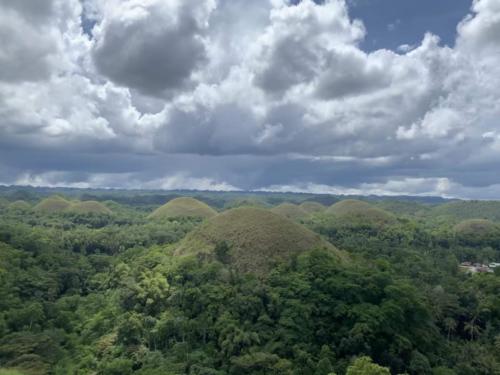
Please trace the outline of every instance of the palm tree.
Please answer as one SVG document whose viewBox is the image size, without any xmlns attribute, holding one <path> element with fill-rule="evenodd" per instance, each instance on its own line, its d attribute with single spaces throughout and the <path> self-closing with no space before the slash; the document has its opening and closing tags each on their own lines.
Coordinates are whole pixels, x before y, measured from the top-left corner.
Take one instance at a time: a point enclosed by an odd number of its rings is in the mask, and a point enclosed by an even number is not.
<svg viewBox="0 0 500 375">
<path fill-rule="evenodd" d="M 481 333 L 481 329 L 476 323 L 476 321 L 477 317 L 475 317 L 470 321 L 465 323 L 464 326 L 464 331 L 465 331 L 469 334 L 470 338 L 471 342 L 472 341 Z"/>
<path fill-rule="evenodd" d="M 449 342 L 451 335 L 451 333 L 455 331 L 457 327 L 457 323 L 454 318 L 448 317 L 444 319 L 443 324 L 447 331 L 447 339 Z"/>
</svg>

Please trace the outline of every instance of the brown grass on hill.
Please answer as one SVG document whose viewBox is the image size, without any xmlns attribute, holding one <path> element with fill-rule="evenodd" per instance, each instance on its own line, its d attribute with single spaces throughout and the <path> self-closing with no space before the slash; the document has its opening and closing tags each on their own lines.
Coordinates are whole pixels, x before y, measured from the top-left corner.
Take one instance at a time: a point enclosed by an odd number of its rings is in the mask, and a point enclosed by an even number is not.
<svg viewBox="0 0 500 375">
<path fill-rule="evenodd" d="M 468 236 L 476 237 L 491 236 L 495 235 L 500 234 L 500 226 L 493 222 L 489 220 L 481 219 L 469 219 L 461 222 L 454 227 L 454 232 L 458 235 L 462 237 L 470 237 Z"/>
<path fill-rule="evenodd" d="M 74 203 L 66 210 L 69 212 L 81 214 L 111 214 L 112 212 L 110 209 L 101 203 L 96 201 L 84 201 L 80 202 Z"/>
<path fill-rule="evenodd" d="M 239 272 L 250 272 L 260 275 L 264 275 L 276 264 L 288 260 L 294 256 L 307 251 L 322 248 L 331 250 L 342 259 L 346 256 L 329 243 L 323 240 L 320 236 L 301 225 L 265 209 L 245 207 L 226 211 L 208 220 L 183 240 L 176 251 L 176 255 L 205 254 L 210 257 L 214 257 L 216 248 L 223 243 L 228 244 L 230 262 Z"/>
<path fill-rule="evenodd" d="M 378 225 L 391 223 L 395 221 L 394 215 L 381 209 L 377 208 L 366 202 L 349 199 L 347 200 L 343 200 L 331 206 L 326 210 L 326 214 L 331 215 L 338 219 L 344 220 L 348 223 L 355 224 L 359 223 L 362 224 L 374 224 Z"/>
<path fill-rule="evenodd" d="M 283 203 L 271 209 L 272 213 L 273 212 L 280 215 L 292 220 L 297 221 L 298 221 L 308 216 L 309 214 L 299 206 L 295 204 L 289 203 Z"/>
<path fill-rule="evenodd" d="M 305 201 L 299 205 L 300 208 L 309 214 L 317 213 L 326 210 L 326 207 L 320 203 L 313 201 Z"/>
<path fill-rule="evenodd" d="M 153 219 L 176 218 L 187 217 L 206 219 L 216 215 L 216 211 L 205 203 L 190 197 L 181 197 L 172 200 L 157 209 L 147 217 Z"/>
<path fill-rule="evenodd" d="M 25 212 L 31 210 L 31 208 L 32 208 L 30 204 L 23 200 L 18 200 L 14 202 L 13 202 L 8 205 L 8 210 L 11 211 L 16 211 Z"/>
<path fill-rule="evenodd" d="M 59 196 L 53 196 L 43 200 L 37 204 L 34 208 L 35 211 L 45 213 L 50 213 L 63 212 L 71 206 L 71 202 L 70 202 L 63 198 Z"/>
</svg>

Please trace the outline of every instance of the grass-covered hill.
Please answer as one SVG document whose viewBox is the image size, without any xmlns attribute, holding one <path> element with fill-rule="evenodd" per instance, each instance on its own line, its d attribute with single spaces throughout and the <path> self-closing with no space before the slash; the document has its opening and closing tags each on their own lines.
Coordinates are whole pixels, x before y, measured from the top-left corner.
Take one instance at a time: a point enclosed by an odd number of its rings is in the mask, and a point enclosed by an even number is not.
<svg viewBox="0 0 500 375">
<path fill-rule="evenodd" d="M 302 202 L 299 206 L 302 210 L 309 214 L 317 213 L 319 212 L 323 212 L 326 208 L 325 206 L 320 203 L 313 201 L 304 201 L 306 202 Z"/>
<path fill-rule="evenodd" d="M 9 200 L 8 200 L 5 198 L 0 196 L 0 209 L 2 208 L 6 208 L 10 204 Z"/>
<path fill-rule="evenodd" d="M 48 198 L 44 199 L 40 202 L 34 207 L 34 211 L 42 213 L 58 213 L 66 211 L 71 205 L 71 202 L 59 196 L 53 196 Z"/>
<path fill-rule="evenodd" d="M 273 212 L 280 215 L 292 220 L 297 221 L 298 221 L 308 216 L 309 214 L 299 206 L 295 204 L 291 203 L 283 203 L 271 209 L 272 213 Z"/>
<path fill-rule="evenodd" d="M 458 224 L 454 228 L 455 232 L 461 234 L 465 235 L 472 234 L 489 234 L 498 230 L 499 226 L 493 222 L 489 220 L 483 219 L 472 219 L 466 220 Z"/>
<path fill-rule="evenodd" d="M 443 216 L 451 217 L 459 220 L 464 220 L 480 218 L 495 221 L 500 221 L 500 201 L 457 201 L 439 205 L 434 208 L 431 213 L 434 217 Z"/>
<path fill-rule="evenodd" d="M 311 250 L 321 248 L 329 249 L 342 257 L 341 252 L 337 250 L 330 244 L 326 242 L 317 234 L 294 222 L 268 210 L 257 208 L 244 207 L 230 210 L 222 213 L 207 221 L 184 239 L 176 251 L 176 255 L 188 255 L 198 253 L 204 253 L 223 258 L 227 256 L 227 260 L 238 270 L 244 272 L 250 272 L 263 275 L 274 265 L 289 259 L 296 255 Z"/>
<path fill-rule="evenodd" d="M 224 207 L 225 209 L 229 209 L 241 207 L 252 207 L 269 208 L 271 204 L 267 203 L 264 199 L 258 197 L 254 197 L 250 196 L 251 197 L 247 197 L 235 198 L 227 202 L 227 203 Z"/>
<path fill-rule="evenodd" d="M 158 219 L 179 218 L 183 217 L 194 218 L 199 218 L 206 219 L 216 215 L 216 211 L 205 203 L 190 197 L 180 197 L 172 200 L 157 209 L 149 215 L 149 218 L 154 219 Z"/>
<path fill-rule="evenodd" d="M 363 201 L 347 199 L 348 200 L 343 200 L 331 206 L 325 211 L 326 215 L 331 216 L 338 220 L 345 222 L 347 224 L 366 224 L 381 225 L 391 223 L 396 220 L 392 214 Z"/>
<path fill-rule="evenodd" d="M 482 243 L 486 244 L 490 242 L 494 243 L 497 242 L 500 237 L 500 225 L 497 224 L 489 220 L 481 219 L 472 219 L 468 220 L 465 220 L 454 226 L 454 233 L 458 239 L 467 243 Z"/>
<path fill-rule="evenodd" d="M 82 202 L 77 202 L 72 204 L 67 208 L 67 212 L 79 214 L 110 214 L 113 212 L 103 204 L 99 202 L 93 201 L 84 201 Z"/>
<path fill-rule="evenodd" d="M 8 206 L 9 211 L 16 211 L 25 212 L 31 210 L 31 205 L 27 202 L 23 200 L 17 200 L 17 201 L 10 203 Z"/>
</svg>

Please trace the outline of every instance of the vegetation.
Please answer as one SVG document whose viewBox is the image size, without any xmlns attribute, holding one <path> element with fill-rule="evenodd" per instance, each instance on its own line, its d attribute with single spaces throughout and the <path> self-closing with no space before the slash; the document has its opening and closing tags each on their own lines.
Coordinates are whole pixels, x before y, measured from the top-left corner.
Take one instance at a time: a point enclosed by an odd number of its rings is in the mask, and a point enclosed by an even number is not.
<svg viewBox="0 0 500 375">
<path fill-rule="evenodd" d="M 429 204 L 422 204 L 418 202 L 413 201 L 397 200 L 385 200 L 383 201 L 373 202 L 376 206 L 381 209 L 389 212 L 399 216 L 413 217 L 417 217 L 421 218 L 427 215 L 428 216 L 433 208 L 433 206 Z"/>
<path fill-rule="evenodd" d="M 35 211 L 43 213 L 54 213 L 63 212 L 71 206 L 71 202 L 70 202 L 63 198 L 59 196 L 55 196 L 44 199 L 34 207 Z"/>
<path fill-rule="evenodd" d="M 17 200 L 17 201 L 11 203 L 7 205 L 9 211 L 15 211 L 26 212 L 28 211 L 32 208 L 30 204 L 25 201 L 21 200 Z"/>
<path fill-rule="evenodd" d="M 445 216 L 460 220 L 477 219 L 486 219 L 494 221 L 500 221 L 500 202 L 482 201 L 456 201 L 436 206 L 433 210 L 432 215 L 435 216 Z"/>
<path fill-rule="evenodd" d="M 334 204 L 325 211 L 326 215 L 331 216 L 338 220 L 344 221 L 348 224 L 352 222 L 360 222 L 365 224 L 382 225 L 391 223 L 395 221 L 395 217 L 391 214 L 381 209 L 375 207 L 369 203 L 357 200 L 347 199 Z"/>
<path fill-rule="evenodd" d="M 466 220 L 454 226 L 454 231 L 458 239 L 463 242 L 468 242 L 472 244 L 485 244 L 490 243 L 494 244 L 500 237 L 500 225 L 484 219 L 469 219 L 471 220 Z"/>
<path fill-rule="evenodd" d="M 268 203 L 263 199 L 258 197 L 241 197 L 243 198 L 239 198 L 231 199 L 223 208 L 228 209 L 242 207 L 251 207 L 266 208 L 270 208 L 270 204 Z"/>
<path fill-rule="evenodd" d="M 155 219 L 188 218 L 199 218 L 204 219 L 209 218 L 217 214 L 216 211 L 206 204 L 196 199 L 189 197 L 183 197 L 181 198 L 177 198 L 170 201 L 164 205 L 156 209 L 148 218 Z"/>
<path fill-rule="evenodd" d="M 283 203 L 271 209 L 272 213 L 273 212 L 280 215 L 285 217 L 291 220 L 298 221 L 307 217 L 309 214 L 299 206 L 295 204 L 289 203 Z"/>
<path fill-rule="evenodd" d="M 321 212 L 323 212 L 326 208 L 325 206 L 320 203 L 313 201 L 306 201 L 300 204 L 300 208 L 307 213 L 310 214 Z"/>
<path fill-rule="evenodd" d="M 71 204 L 67 209 L 68 212 L 80 214 L 112 214 L 111 210 L 100 202 L 92 201 L 82 201 L 84 202 L 79 202 Z"/>
<path fill-rule="evenodd" d="M 215 255 L 222 245 L 226 247 L 228 260 L 235 269 L 241 272 L 252 272 L 260 275 L 265 273 L 274 265 L 308 250 L 324 248 L 340 254 L 332 245 L 321 239 L 319 235 L 279 215 L 264 209 L 245 207 L 230 210 L 222 213 L 207 221 L 186 237 L 177 250 L 176 254 L 183 255 L 202 253 Z"/>
<path fill-rule="evenodd" d="M 94 200 L 114 213 L 97 210 L 11 210 L 10 204 L 23 199 L 30 207 L 55 191 L 12 191 L 6 189 L 0 198 L 0 260 L 0 375 L 84 374 L 193 375 L 273 374 L 280 375 L 400 375 L 485 375 L 500 373 L 500 272 L 469 274 L 459 271 L 460 262 L 500 262 L 500 235 L 493 210 L 489 210 L 490 222 L 480 216 L 465 219 L 462 211 L 442 215 L 439 203 L 348 202 L 308 216 L 302 225 L 265 209 L 244 207 L 225 211 L 202 222 L 199 217 L 169 217 L 162 220 L 146 219 L 156 195 L 135 201 L 129 193 L 63 191 L 71 202 Z M 306 196 L 263 195 L 259 198 L 270 204 L 303 202 Z M 239 198 L 233 194 L 206 193 L 206 200 L 221 208 Z"/>
</svg>

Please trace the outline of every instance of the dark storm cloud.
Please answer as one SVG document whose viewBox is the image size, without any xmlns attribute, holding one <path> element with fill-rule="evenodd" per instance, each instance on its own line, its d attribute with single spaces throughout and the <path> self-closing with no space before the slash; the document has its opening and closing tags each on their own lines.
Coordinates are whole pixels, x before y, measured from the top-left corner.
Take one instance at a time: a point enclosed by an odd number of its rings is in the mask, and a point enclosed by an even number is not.
<svg viewBox="0 0 500 375">
<path fill-rule="evenodd" d="M 313 52 L 303 48 L 304 42 L 291 38 L 291 40 L 279 40 L 269 53 L 270 64 L 257 75 L 255 81 L 258 86 L 271 93 L 282 93 L 294 85 L 302 83 L 312 79 L 315 75 L 315 70 L 318 64 L 317 57 Z"/>
<path fill-rule="evenodd" d="M 176 110 L 172 111 L 169 121 L 166 125 L 160 128 L 155 138 L 155 144 L 158 149 L 168 153 L 176 153 L 208 155 L 242 154 L 256 152 L 255 148 L 251 141 L 256 131 L 256 120 L 250 111 L 245 108 L 239 108 L 235 105 L 223 105 L 213 109 L 202 108 L 188 111 Z"/>
<path fill-rule="evenodd" d="M 323 99 L 331 99 L 340 98 L 353 95 L 358 95 L 372 92 L 390 85 L 392 77 L 388 73 L 382 61 L 373 63 L 363 53 L 356 49 L 348 49 L 330 54 L 327 60 L 327 69 L 319 76 L 318 81 L 317 93 Z"/>
<path fill-rule="evenodd" d="M 143 6 L 138 5 L 127 7 L 122 11 L 112 8 L 105 17 L 99 31 L 95 34 L 96 42 L 93 52 L 93 58 L 98 71 L 120 85 L 139 90 L 145 94 L 158 95 L 167 90 L 174 90 L 182 88 L 188 84 L 192 74 L 206 59 L 205 45 L 202 36 L 205 20 L 198 19 L 192 10 L 193 6 L 204 6 L 199 4 L 194 5 L 191 1 L 167 2 L 155 1 Z"/>
</svg>

